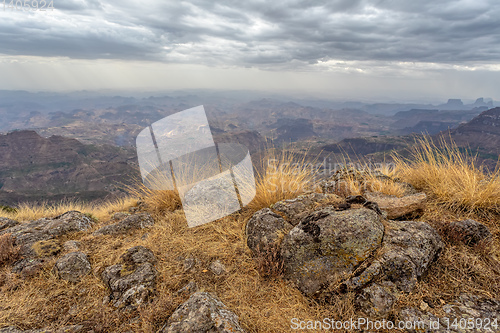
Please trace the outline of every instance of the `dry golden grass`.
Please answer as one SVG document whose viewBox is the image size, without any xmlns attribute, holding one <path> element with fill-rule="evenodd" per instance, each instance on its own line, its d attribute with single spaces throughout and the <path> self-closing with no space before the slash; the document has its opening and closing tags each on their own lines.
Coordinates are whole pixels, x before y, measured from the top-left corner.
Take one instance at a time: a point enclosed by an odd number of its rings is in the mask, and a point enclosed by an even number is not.
<svg viewBox="0 0 500 333">
<path fill-rule="evenodd" d="M 402 197 L 405 193 L 405 188 L 401 183 L 378 178 L 373 174 L 369 174 L 361 180 L 353 176 L 348 176 L 341 180 L 336 185 L 336 189 L 335 193 L 344 197 L 351 195 L 363 195 L 365 192 L 370 191 L 380 192 L 388 195 L 392 195 L 398 197 Z"/>
<path fill-rule="evenodd" d="M 407 159 L 399 155 L 394 156 L 398 175 L 404 180 L 412 184 L 418 189 L 425 191 L 435 203 L 439 204 L 444 208 L 454 211 L 473 214 L 491 212 L 500 214 L 500 169 L 493 173 L 487 172 L 484 168 L 476 166 L 477 161 L 470 153 L 461 151 L 453 142 L 449 143 L 443 139 L 437 144 L 427 137 L 418 140 L 412 151 L 411 157 Z"/>
<path fill-rule="evenodd" d="M 313 190 L 313 182 L 315 178 L 316 170 L 310 166 L 314 164 L 314 161 L 307 161 L 307 152 L 303 154 L 299 154 L 288 151 L 273 149 L 268 149 L 267 153 L 260 161 L 261 165 L 257 166 L 256 185 L 256 194 L 254 200 L 247 206 L 252 210 L 256 211 L 263 208 L 268 207 L 279 201 L 294 198 L 305 192 Z"/>
<path fill-rule="evenodd" d="M 0 211 L 0 217 L 6 217 L 20 221 L 27 221 L 39 219 L 45 217 L 54 217 L 62 214 L 68 211 L 76 210 L 86 214 L 89 214 L 97 220 L 105 220 L 109 218 L 113 212 L 122 211 L 129 207 L 137 205 L 137 198 L 130 196 L 129 197 L 117 198 L 112 200 L 99 203 L 84 203 L 72 201 L 65 201 L 55 204 L 22 203 L 17 207 L 16 212 L 10 213 L 4 211 Z"/>
<path fill-rule="evenodd" d="M 0 266 L 8 264 L 12 262 L 18 258 L 19 248 L 15 246 L 14 247 L 14 242 L 13 238 L 11 234 L 7 233 L 7 234 L 0 235 Z"/>
<path fill-rule="evenodd" d="M 257 210 L 281 200 L 294 197 L 308 189 L 313 176 L 309 169 L 297 167 L 293 163 L 305 163 L 298 156 L 270 152 L 271 156 L 284 167 L 273 170 L 269 163 L 257 177 L 257 195 L 254 201 L 243 210 L 219 220 L 194 228 L 188 228 L 183 212 L 179 208 L 178 196 L 175 192 L 150 190 L 143 187 L 136 188 L 133 196 L 99 206 L 68 204 L 55 207 L 21 205 L 17 213 L 8 216 L 21 220 L 58 215 L 64 211 L 76 209 L 93 215 L 99 220 L 92 230 L 62 237 L 61 242 L 71 239 L 79 240 L 92 263 L 92 272 L 77 283 L 68 283 L 57 278 L 51 271 L 56 259 L 50 259 L 39 274 L 25 280 L 12 273 L 10 267 L 0 267 L 0 326 L 16 325 L 23 329 L 49 327 L 54 328 L 72 324 L 81 324 L 95 332 L 156 332 L 179 305 L 190 296 L 175 293 L 190 281 L 195 281 L 200 290 L 214 292 L 239 317 L 241 325 L 249 332 L 289 332 L 292 318 L 303 320 L 321 320 L 325 318 L 347 320 L 361 316 L 354 306 L 354 294 L 334 295 L 328 304 L 316 302 L 304 296 L 290 284 L 280 279 L 280 265 L 267 271 L 262 262 L 253 258 L 247 246 L 244 233 L 246 221 Z M 431 179 L 441 166 L 427 167 L 423 161 L 419 164 L 399 160 L 398 176 L 422 189 L 438 200 L 430 201 L 421 219 L 430 223 L 443 234 L 447 223 L 470 215 L 489 226 L 494 235 L 493 243 L 470 248 L 446 238 L 447 246 L 443 254 L 418 284 L 416 290 L 398 300 L 397 307 L 419 306 L 423 300 L 437 311 L 439 306 L 454 299 L 461 291 L 494 297 L 500 294 L 500 270 L 498 263 L 499 217 L 493 213 L 496 206 L 488 206 L 486 200 L 478 206 L 489 211 L 489 220 L 480 214 L 472 215 L 457 208 L 457 203 L 444 203 L 444 198 L 434 194 Z M 121 255 L 131 246 L 142 245 L 152 250 L 158 259 L 156 266 L 158 271 L 157 294 L 150 303 L 144 304 L 136 311 L 119 311 L 101 302 L 108 293 L 100 277 L 105 267 L 118 263 Z M 112 213 L 136 206 L 139 199 L 144 202 L 156 221 L 153 227 L 121 236 L 92 236 L 92 232 L 107 222 Z M 220 276 L 214 275 L 208 268 L 211 262 L 218 259 L 227 267 L 227 272 Z M 397 194 L 398 189 L 384 183 L 373 183 L 384 193 Z M 185 271 L 183 263 L 186 258 L 195 258 L 197 263 L 192 270 Z M 424 167 L 430 173 L 412 177 L 411 171 L 420 172 Z"/>
</svg>

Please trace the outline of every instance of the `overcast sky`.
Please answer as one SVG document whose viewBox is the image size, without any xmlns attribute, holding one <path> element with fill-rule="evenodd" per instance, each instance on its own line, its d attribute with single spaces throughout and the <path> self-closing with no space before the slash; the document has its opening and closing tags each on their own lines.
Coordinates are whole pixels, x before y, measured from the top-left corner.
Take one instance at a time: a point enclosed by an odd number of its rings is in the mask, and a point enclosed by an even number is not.
<svg viewBox="0 0 500 333">
<path fill-rule="evenodd" d="M 438 99 L 490 97 L 500 101 L 500 2 L 496 0 L 402 0 L 266 1 L 256 0 L 234 1 L 145 1 L 54 0 L 54 11 L 13 11 L 0 3 L 0 89 L 52 90 L 109 89 L 126 89 L 149 90 L 197 88 L 220 89 L 247 89 L 291 92 L 339 99 L 434 100 Z"/>
</svg>

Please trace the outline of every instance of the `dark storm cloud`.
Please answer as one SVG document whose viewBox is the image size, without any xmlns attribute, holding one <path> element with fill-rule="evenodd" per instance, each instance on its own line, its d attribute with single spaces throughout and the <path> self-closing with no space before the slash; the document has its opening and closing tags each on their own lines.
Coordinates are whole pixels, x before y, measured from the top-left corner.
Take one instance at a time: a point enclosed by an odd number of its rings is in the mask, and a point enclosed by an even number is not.
<svg viewBox="0 0 500 333">
<path fill-rule="evenodd" d="M 93 59 L 104 58 L 148 60 L 182 63 L 268 67 L 277 65 L 296 66 L 331 60 L 364 60 L 447 63 L 476 62 L 499 62 L 500 55 L 500 4 L 497 0 L 393 1 L 389 0 L 367 1 L 358 0 L 314 1 L 301 1 L 297 0 L 272 2 L 259 0 L 237 1 L 152 1 L 148 2 L 128 1 L 74 1 L 54 2 L 57 11 L 51 14 L 0 12 L 0 53 L 13 55 L 61 56 Z"/>
</svg>

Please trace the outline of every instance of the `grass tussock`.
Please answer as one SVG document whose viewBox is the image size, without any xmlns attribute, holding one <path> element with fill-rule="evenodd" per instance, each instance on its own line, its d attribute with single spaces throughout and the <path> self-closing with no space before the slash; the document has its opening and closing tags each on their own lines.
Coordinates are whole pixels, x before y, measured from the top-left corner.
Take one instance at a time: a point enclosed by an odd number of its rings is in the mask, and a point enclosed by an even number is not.
<svg viewBox="0 0 500 333">
<path fill-rule="evenodd" d="M 109 201 L 89 203 L 83 203 L 76 201 L 64 201 L 56 204 L 38 203 L 22 203 L 18 205 L 14 211 L 10 212 L 0 211 L 0 217 L 6 217 L 20 221 L 27 221 L 34 220 L 46 217 L 48 218 L 58 216 L 66 212 L 74 210 L 87 214 L 93 218 L 99 220 L 105 220 L 109 219 L 113 212 L 123 211 L 137 204 L 138 199 L 132 196 L 127 197 L 117 198 Z"/>
<path fill-rule="evenodd" d="M 398 197 L 404 196 L 406 192 L 406 188 L 401 183 L 390 180 L 378 178 L 376 173 L 371 173 L 369 172 L 361 179 L 355 176 L 347 176 L 335 184 L 335 189 L 334 193 L 342 197 L 346 197 L 350 195 L 363 195 L 366 191 L 379 192 Z"/>
<path fill-rule="evenodd" d="M 316 171 L 312 166 L 315 163 L 307 160 L 307 153 L 303 154 L 299 154 L 288 151 L 273 149 L 269 149 L 268 151 L 260 161 L 261 165 L 257 166 L 256 185 L 256 194 L 254 199 L 248 206 L 250 209 L 256 211 L 263 208 L 268 207 L 279 201 L 294 198 L 305 192 L 313 190 Z"/>
<path fill-rule="evenodd" d="M 6 265 L 11 263 L 17 259 L 19 255 L 19 247 L 14 246 L 14 241 L 12 235 L 8 233 L 6 234 L 0 235 L 0 266 Z"/>
<path fill-rule="evenodd" d="M 408 159 L 396 154 L 394 158 L 396 166 L 396 171 L 400 178 L 414 185 L 417 189 L 425 191 L 433 202 L 448 210 L 465 213 L 478 214 L 491 212 L 496 214 L 500 213 L 500 168 L 492 173 L 488 172 L 482 167 L 477 165 L 477 160 L 470 152 L 459 149 L 454 143 L 442 140 L 437 144 L 427 137 L 419 138 Z"/>
</svg>

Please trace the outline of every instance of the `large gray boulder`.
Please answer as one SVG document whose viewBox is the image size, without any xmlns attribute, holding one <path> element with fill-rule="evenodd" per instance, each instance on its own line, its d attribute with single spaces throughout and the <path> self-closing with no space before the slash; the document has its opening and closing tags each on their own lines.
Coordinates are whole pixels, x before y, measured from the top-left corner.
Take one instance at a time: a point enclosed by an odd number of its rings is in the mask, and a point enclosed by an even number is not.
<svg viewBox="0 0 500 333">
<path fill-rule="evenodd" d="M 60 258 L 56 263 L 54 267 L 54 271 L 61 279 L 72 282 L 79 282 L 83 276 L 87 275 L 91 270 L 91 265 L 86 254 L 81 252 L 72 252 Z"/>
<path fill-rule="evenodd" d="M 150 214 L 146 213 L 141 213 L 132 215 L 126 217 L 120 221 L 103 227 L 94 232 L 94 235 L 111 235 L 126 234 L 132 230 L 143 229 L 154 225 L 154 221 Z"/>
<path fill-rule="evenodd" d="M 371 253 L 381 245 L 384 228 L 377 213 L 371 210 L 363 208 L 343 211 L 339 211 L 329 208 L 325 208 L 312 213 L 305 218 L 285 236 L 281 246 L 281 255 L 284 261 L 285 278 L 294 282 L 299 289 L 308 296 L 312 296 L 320 292 L 326 286 L 338 281 L 351 273 L 361 263 L 369 257 Z"/>
<path fill-rule="evenodd" d="M 227 309 L 225 305 L 212 294 L 205 292 L 196 292 L 184 303 L 176 309 L 162 329 L 157 333 L 182 333 L 186 332 L 199 333 L 243 333 L 244 331 L 240 326 L 237 315 Z"/>
<path fill-rule="evenodd" d="M 269 208 L 265 208 L 258 211 L 251 217 L 246 226 L 246 235 L 248 247 L 256 254 L 264 255 L 266 251 L 274 250 L 278 248 L 282 239 L 293 227 L 293 226 L 286 221 L 279 215 L 275 213 Z"/>
<path fill-rule="evenodd" d="M 157 272 L 154 266 L 156 259 L 153 253 L 148 249 L 142 246 L 136 246 L 128 250 L 121 257 L 122 263 L 107 267 L 102 274 L 103 281 L 107 285 L 111 292 L 107 300 L 114 306 L 119 308 L 124 307 L 135 308 L 150 299 L 153 295 L 155 291 Z"/>
<path fill-rule="evenodd" d="M 361 291 L 356 297 L 355 302 L 358 307 L 364 310 L 365 313 L 371 317 L 375 318 L 384 317 L 392 308 L 397 298 L 394 292 L 394 285 L 389 281 L 384 281 L 381 283 L 374 283 L 363 289 Z"/>
<path fill-rule="evenodd" d="M 424 222 L 412 221 L 388 221 L 381 250 L 378 252 L 382 253 L 360 274 L 344 283 L 349 290 L 359 290 L 376 279 L 381 280 L 393 281 L 397 289 L 406 292 L 410 292 L 416 284 L 417 280 L 429 267 L 432 262 L 436 260 L 444 245 L 437 231 L 428 224 Z"/>
<path fill-rule="evenodd" d="M 328 195 L 321 193 L 311 193 L 309 194 L 301 195 L 296 198 L 292 199 L 283 200 L 273 204 L 271 208 L 275 211 L 283 214 L 292 225 L 295 226 L 299 223 L 301 218 L 305 217 L 309 213 L 317 209 L 317 206 L 329 200 L 333 201 L 335 197 L 341 202 L 341 198 L 335 195 Z"/>
<path fill-rule="evenodd" d="M 391 310 L 392 303 L 400 292 L 408 293 L 413 290 L 418 280 L 435 260 L 443 248 L 444 244 L 436 230 L 426 223 L 413 221 L 398 222 L 390 220 L 385 230 L 384 241 L 378 255 L 372 263 L 358 275 L 344 282 L 342 286 L 349 290 L 355 290 L 360 291 L 356 301 L 361 310 L 367 314 L 383 317 Z"/>
</svg>

